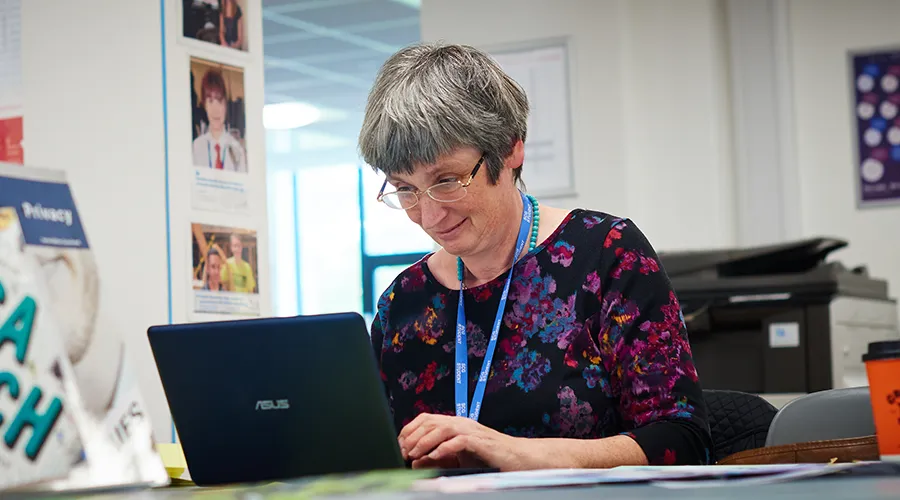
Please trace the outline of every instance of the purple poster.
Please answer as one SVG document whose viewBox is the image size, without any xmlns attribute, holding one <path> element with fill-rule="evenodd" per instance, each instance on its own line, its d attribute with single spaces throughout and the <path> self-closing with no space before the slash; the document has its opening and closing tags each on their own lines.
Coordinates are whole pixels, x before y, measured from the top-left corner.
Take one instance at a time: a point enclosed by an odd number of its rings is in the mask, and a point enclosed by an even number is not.
<svg viewBox="0 0 900 500">
<path fill-rule="evenodd" d="M 854 94 L 855 140 L 857 149 L 856 166 L 858 185 L 858 198 L 860 205 L 869 205 L 900 201 L 900 115 L 900 50 L 854 54 L 851 59 L 853 75 Z"/>
</svg>

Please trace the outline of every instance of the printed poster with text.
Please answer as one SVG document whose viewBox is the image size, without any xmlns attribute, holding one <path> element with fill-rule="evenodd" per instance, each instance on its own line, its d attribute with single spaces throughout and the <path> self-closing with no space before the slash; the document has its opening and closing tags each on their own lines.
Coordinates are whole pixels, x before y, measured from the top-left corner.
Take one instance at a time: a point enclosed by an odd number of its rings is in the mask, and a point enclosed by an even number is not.
<svg viewBox="0 0 900 500">
<path fill-rule="evenodd" d="M 109 318 L 101 300 L 99 271 L 70 188 L 61 172 L 0 164 L 0 389 L 0 437 L 0 487 L 18 486 L 56 477 L 53 488 L 86 488 L 132 484 L 168 484 L 167 474 L 153 446 L 151 424 L 123 340 Z"/>
<path fill-rule="evenodd" d="M 858 189 L 857 197 L 861 206 L 900 202 L 900 115 L 900 50 L 854 54 L 852 58 L 852 72 L 854 91 L 854 138 L 857 162 L 855 166 Z"/>
<path fill-rule="evenodd" d="M 256 231 L 247 229 L 193 223 L 191 227 L 192 235 L 192 277 L 191 310 L 196 313 L 224 314 L 248 316 L 258 316 L 260 312 L 258 273 L 258 261 L 259 253 Z"/>
</svg>

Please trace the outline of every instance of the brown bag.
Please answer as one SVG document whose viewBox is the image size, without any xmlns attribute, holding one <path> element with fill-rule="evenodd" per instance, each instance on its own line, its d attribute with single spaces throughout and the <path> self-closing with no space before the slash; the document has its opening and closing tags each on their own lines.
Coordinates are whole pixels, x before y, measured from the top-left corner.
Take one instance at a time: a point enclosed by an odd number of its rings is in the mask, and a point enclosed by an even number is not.
<svg viewBox="0 0 900 500">
<path fill-rule="evenodd" d="M 784 464 L 795 463 L 817 463 L 867 461 L 879 460 L 879 453 L 875 435 L 865 437 L 827 440 L 766 447 L 747 450 L 730 455 L 717 462 L 718 465 Z"/>
</svg>

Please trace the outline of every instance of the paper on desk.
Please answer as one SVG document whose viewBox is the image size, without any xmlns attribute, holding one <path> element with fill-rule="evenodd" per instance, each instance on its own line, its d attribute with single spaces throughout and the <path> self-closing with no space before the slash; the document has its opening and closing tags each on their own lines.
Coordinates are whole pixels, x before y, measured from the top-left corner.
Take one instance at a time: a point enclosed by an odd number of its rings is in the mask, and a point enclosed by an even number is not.
<svg viewBox="0 0 900 500">
<path fill-rule="evenodd" d="M 555 469 L 502 473 L 493 473 L 432 479 L 419 482 L 413 489 L 420 491 L 434 491 L 446 493 L 459 493 L 500 490 L 624 483 L 645 483 L 650 482 L 672 488 L 687 487 L 702 485 L 733 484 L 737 481 L 762 481 L 775 482 L 829 474 L 844 470 L 856 464 L 776 464 L 772 465 L 731 466 L 668 466 L 620 467 L 609 469 Z"/>
<path fill-rule="evenodd" d="M 792 467 L 780 472 L 750 474 L 737 470 L 748 466 L 714 466 L 718 467 L 736 467 L 732 473 L 726 473 L 722 477 L 687 481 L 669 480 L 653 481 L 656 486 L 673 489 L 680 489 L 704 487 L 713 487 L 743 485 L 756 485 L 771 484 L 830 475 L 845 471 L 854 468 L 865 466 L 869 462 L 858 462 L 854 463 L 814 464 L 788 464 Z"/>
<path fill-rule="evenodd" d="M 633 477 L 618 477 L 606 469 L 549 469 L 543 470 L 498 473 L 490 473 L 438 478 L 420 481 L 412 488 L 417 491 L 433 491 L 445 493 L 458 493 L 482 491 L 493 491 L 511 489 L 552 487 L 557 486 L 569 486 L 621 482 L 634 482 Z"/>
</svg>

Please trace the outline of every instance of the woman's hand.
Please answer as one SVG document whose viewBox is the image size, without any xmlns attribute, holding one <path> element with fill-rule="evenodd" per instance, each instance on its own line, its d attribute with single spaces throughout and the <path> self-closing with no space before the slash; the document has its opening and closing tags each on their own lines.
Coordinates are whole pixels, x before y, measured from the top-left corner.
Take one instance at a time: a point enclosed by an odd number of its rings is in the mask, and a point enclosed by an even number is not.
<svg viewBox="0 0 900 500">
<path fill-rule="evenodd" d="M 570 445 L 562 447 L 543 440 L 511 437 L 464 417 L 426 414 L 421 414 L 402 429 L 398 439 L 405 460 L 411 460 L 413 468 L 477 468 L 492 467 L 504 471 L 546 468 L 578 468 L 579 445 L 575 440 L 568 440 Z"/>
</svg>

